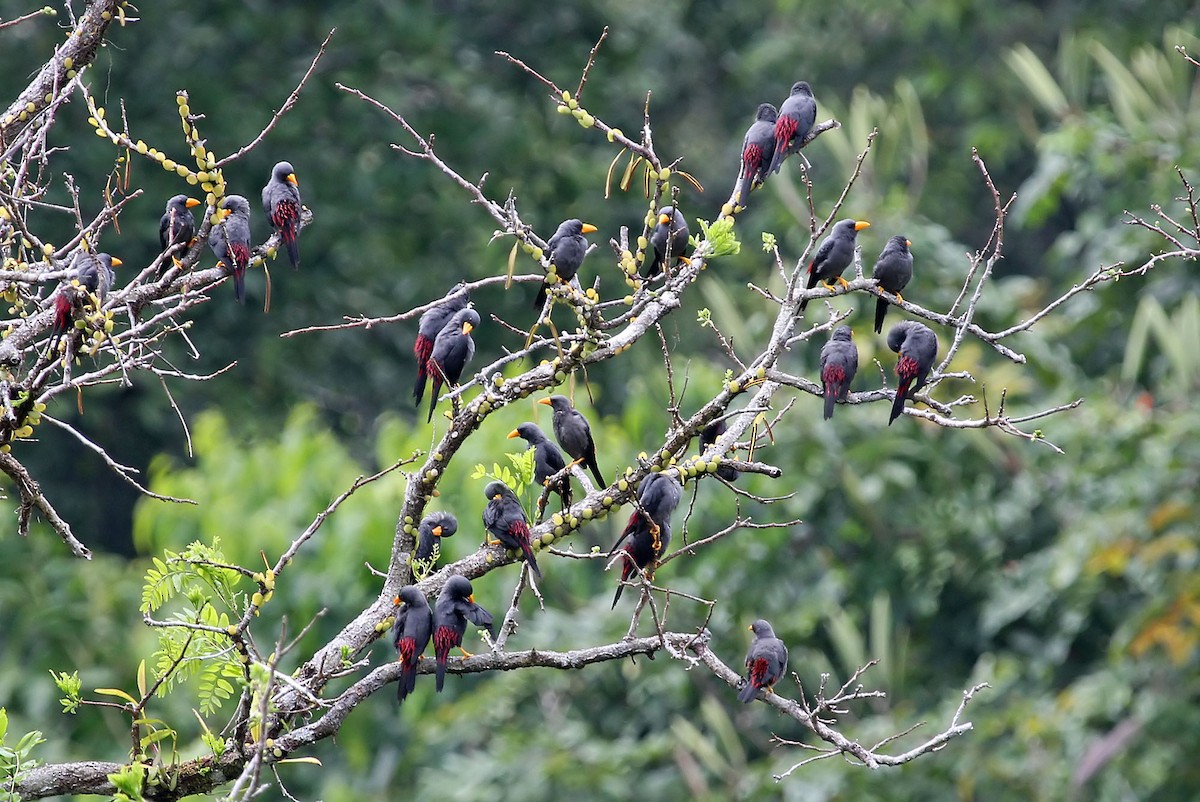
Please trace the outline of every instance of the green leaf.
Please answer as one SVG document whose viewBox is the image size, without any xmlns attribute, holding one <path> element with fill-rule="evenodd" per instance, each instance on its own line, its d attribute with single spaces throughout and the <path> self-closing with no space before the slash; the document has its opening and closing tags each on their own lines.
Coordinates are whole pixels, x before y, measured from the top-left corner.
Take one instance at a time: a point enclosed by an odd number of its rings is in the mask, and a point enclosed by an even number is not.
<svg viewBox="0 0 1200 802">
<path fill-rule="evenodd" d="M 117 697 L 127 701 L 131 704 L 136 705 L 138 701 L 124 691 L 119 689 L 111 688 L 99 688 L 95 690 L 95 692 L 102 695 Z"/>
</svg>

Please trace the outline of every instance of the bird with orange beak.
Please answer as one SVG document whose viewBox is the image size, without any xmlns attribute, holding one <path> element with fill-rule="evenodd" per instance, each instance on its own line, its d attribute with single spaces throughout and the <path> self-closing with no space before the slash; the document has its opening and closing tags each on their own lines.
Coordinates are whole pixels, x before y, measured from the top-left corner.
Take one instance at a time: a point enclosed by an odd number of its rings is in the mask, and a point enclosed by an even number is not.
<svg viewBox="0 0 1200 802">
<path fill-rule="evenodd" d="M 595 226 L 576 219 L 568 219 L 561 223 L 554 234 L 547 242 L 547 250 L 550 270 L 561 282 L 566 283 L 574 279 L 588 252 L 588 243 L 584 235 L 598 230 Z M 555 283 L 548 274 L 547 279 L 543 281 L 535 298 L 535 308 L 540 309 L 544 306 L 550 284 Z"/>
<path fill-rule="evenodd" d="M 297 178 L 293 167 L 288 161 L 281 161 L 274 166 L 270 180 L 263 189 L 261 194 L 263 206 L 274 231 L 278 233 L 286 249 L 291 263 L 294 267 L 298 267 L 300 260 L 298 245 L 299 224 L 302 205 Z"/>
</svg>

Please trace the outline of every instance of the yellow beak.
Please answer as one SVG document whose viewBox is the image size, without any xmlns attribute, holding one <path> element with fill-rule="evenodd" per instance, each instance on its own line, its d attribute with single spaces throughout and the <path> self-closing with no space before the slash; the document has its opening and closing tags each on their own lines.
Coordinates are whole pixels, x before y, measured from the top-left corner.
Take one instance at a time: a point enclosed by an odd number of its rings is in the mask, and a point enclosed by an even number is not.
<svg viewBox="0 0 1200 802">
<path fill-rule="evenodd" d="M 659 216 L 658 221 L 659 225 L 667 225 L 671 221 L 671 217 L 664 213 Z"/>
<path fill-rule="evenodd" d="M 119 258 L 115 257 L 111 257 L 111 265 L 114 267 L 120 266 L 124 263 Z"/>
<path fill-rule="evenodd" d="M 548 405 L 548 406 L 552 404 L 550 398 L 542 398 L 535 403 L 543 405 Z"/>
<path fill-rule="evenodd" d="M 512 439 L 517 438 L 521 436 L 517 430 L 514 430 L 508 434 L 506 439 Z"/>
<path fill-rule="evenodd" d="M 395 596 L 393 602 L 394 605 L 399 605 L 404 604 L 399 596 Z"/>
<path fill-rule="evenodd" d="M 475 603 L 474 597 L 472 593 L 467 597 L 467 601 L 471 603 Z"/>
<path fill-rule="evenodd" d="M 856 221 L 854 227 L 856 232 L 864 229 L 870 227 L 870 223 L 866 221 Z"/>
<path fill-rule="evenodd" d="M 493 496 L 493 500 L 500 500 L 503 496 L 503 494 L 499 493 L 498 493 Z"/>
<path fill-rule="evenodd" d="M 594 232 L 598 230 L 594 225 L 587 223 L 582 223 L 582 233 L 586 234 Z"/>
<path fill-rule="evenodd" d="M 462 331 L 464 335 L 470 334 L 473 330 L 473 325 L 468 321 L 464 321 Z"/>
<path fill-rule="evenodd" d="M 293 172 L 286 177 L 286 181 L 293 185 L 298 186 L 298 179 Z"/>
<path fill-rule="evenodd" d="M 201 205 L 201 201 L 193 198 L 187 198 L 184 205 L 188 208 L 192 208 Z"/>
<path fill-rule="evenodd" d="M 442 526 L 437 526 L 432 529 L 432 534 L 436 537 L 442 537 Z"/>
<path fill-rule="evenodd" d="M 911 247 L 912 243 L 910 240 L 906 240 L 906 247 Z"/>
<path fill-rule="evenodd" d="M 219 210 L 218 213 L 222 221 L 233 213 L 232 209 L 226 208 Z"/>
<path fill-rule="evenodd" d="M 751 625 L 746 628 L 750 631 L 753 631 L 753 625 Z"/>
</svg>

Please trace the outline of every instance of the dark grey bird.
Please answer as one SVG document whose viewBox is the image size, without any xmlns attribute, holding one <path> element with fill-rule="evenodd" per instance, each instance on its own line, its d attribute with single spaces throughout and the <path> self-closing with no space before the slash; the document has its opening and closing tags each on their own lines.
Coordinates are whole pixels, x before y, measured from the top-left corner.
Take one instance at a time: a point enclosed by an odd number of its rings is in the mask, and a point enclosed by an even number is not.
<svg viewBox="0 0 1200 802">
<path fill-rule="evenodd" d="M 493 617 L 487 610 L 475 603 L 471 581 L 460 575 L 453 575 L 445 583 L 434 606 L 433 619 L 433 640 L 435 651 L 437 693 L 442 691 L 449 652 L 457 646 L 467 658 L 471 656 L 461 645 L 468 621 L 492 632 Z"/>
<path fill-rule="evenodd" d="M 547 259 L 554 267 L 557 277 L 564 283 L 571 281 L 576 275 L 587 253 L 588 243 L 584 235 L 598 230 L 595 226 L 576 219 L 569 219 L 562 222 L 547 243 Z M 545 303 L 549 284 L 543 280 L 535 299 L 535 308 L 541 309 Z"/>
<path fill-rule="evenodd" d="M 779 107 L 774 132 L 775 143 L 769 171 L 778 174 L 784 160 L 793 153 L 799 152 L 805 139 L 811 131 L 815 122 L 817 107 L 810 85 L 804 81 L 799 81 L 793 84 L 789 96 Z"/>
<path fill-rule="evenodd" d="M 47 357 L 56 350 L 61 339 L 71 328 L 74 321 L 82 315 L 90 294 L 94 294 L 102 307 L 108 293 L 116 281 L 114 267 L 123 264 L 121 260 L 106 253 L 94 254 L 81 250 L 74 256 L 69 276 L 54 298 L 54 313 Z"/>
<path fill-rule="evenodd" d="M 723 418 L 708 424 L 700 433 L 700 450 L 704 453 L 727 429 L 727 422 Z M 738 478 L 741 473 L 730 465 L 720 464 L 715 475 L 724 480 L 732 482 Z"/>
<path fill-rule="evenodd" d="M 244 303 L 245 295 L 244 277 L 251 258 L 251 232 L 249 219 L 250 207 L 245 197 L 238 195 L 228 195 L 221 201 L 217 213 L 222 220 L 211 228 L 208 241 L 209 246 L 221 265 L 231 270 L 234 279 L 235 297 L 240 303 Z"/>
<path fill-rule="evenodd" d="M 788 651 L 783 641 L 776 637 L 771 625 L 765 619 L 758 619 L 748 628 L 753 631 L 755 637 L 749 648 L 745 662 L 749 673 L 738 695 L 738 700 L 748 705 L 755 697 L 761 689 L 771 694 L 773 686 L 787 671 Z"/>
<path fill-rule="evenodd" d="M 418 527 L 416 548 L 412 560 L 414 578 L 420 580 L 431 574 L 440 556 L 441 540 L 451 537 L 457 532 L 457 519 L 453 514 L 445 511 L 436 511 L 424 517 Z"/>
<path fill-rule="evenodd" d="M 556 438 L 563 450 L 575 460 L 582 463 L 590 470 L 601 487 L 608 486 L 597 464 L 595 445 L 587 418 L 573 406 L 569 398 L 562 395 L 554 395 L 550 397 L 539 399 L 537 403 L 551 406 L 553 411 L 552 427 Z"/>
<path fill-rule="evenodd" d="M 427 422 L 431 421 L 438 397 L 444 383 L 452 386 L 458 384 L 466 365 L 474 357 L 475 345 L 470 333 L 480 324 L 480 316 L 473 308 L 467 307 L 455 313 L 445 324 L 436 337 L 426 368 L 427 373 L 433 382 Z"/>
<path fill-rule="evenodd" d="M 936 334 L 928 327 L 914 321 L 902 321 L 891 328 L 887 338 L 889 348 L 900 355 L 895 370 L 899 382 L 889 419 L 889 425 L 901 415 L 906 400 L 913 397 L 924 385 L 937 355 L 938 341 Z"/>
<path fill-rule="evenodd" d="M 686 253 L 688 245 L 689 231 L 686 221 L 682 214 L 672 206 L 664 206 L 659 212 L 656 224 L 649 237 L 652 251 L 647 260 L 647 268 L 643 275 L 647 277 L 652 277 L 665 269 L 669 272 L 672 262 L 682 259 L 686 260 Z"/>
<path fill-rule="evenodd" d="M 532 571 L 541 579 L 542 574 L 533 553 L 529 523 L 519 499 L 509 487 L 500 481 L 493 481 L 487 485 L 484 492 L 488 501 L 482 516 L 484 525 L 487 532 L 498 539 L 505 548 L 519 551 Z"/>
<path fill-rule="evenodd" d="M 824 398 L 824 419 L 828 420 L 833 416 L 835 401 L 846 402 L 850 387 L 858 368 L 858 351 L 853 342 L 853 333 L 848 325 L 839 325 L 821 349 L 819 365 Z"/>
<path fill-rule="evenodd" d="M 743 142 L 736 203 L 744 207 L 751 192 L 764 184 L 771 165 L 775 150 L 775 127 L 777 119 L 777 109 L 772 103 L 763 103 L 758 106 L 755 121 L 746 132 Z"/>
<path fill-rule="evenodd" d="M 609 559 L 628 538 L 622 551 L 622 573 L 612 604 L 613 609 L 623 592 L 624 585 L 641 570 L 651 577 L 658 562 L 665 552 L 671 538 L 671 516 L 682 496 L 682 486 L 676 477 L 661 472 L 646 475 L 638 489 L 638 505 L 631 515 L 624 530 L 609 552 Z"/>
<path fill-rule="evenodd" d="M 900 293 L 908 284 L 913 277 L 913 258 L 909 249 L 912 243 L 903 235 L 895 235 L 889 239 L 874 266 L 872 276 L 878 283 L 879 287 L 896 295 L 899 300 L 904 301 Z M 876 301 L 875 324 L 875 333 L 881 333 L 889 302 L 880 296 Z"/>
<path fill-rule="evenodd" d="M 400 703 L 414 690 L 419 661 L 432 636 L 433 628 L 433 613 L 424 594 L 414 585 L 403 587 L 394 602 L 399 606 L 391 632 L 392 642 L 397 652 L 402 671 L 397 688 L 397 699 Z"/>
<path fill-rule="evenodd" d="M 191 209 L 201 204 L 198 200 L 179 194 L 169 200 L 161 217 L 159 230 L 161 250 L 165 252 L 170 247 L 181 244 L 187 249 L 195 235 L 195 219 Z M 178 256 L 172 256 L 174 262 L 177 266 L 179 262 Z"/>
<path fill-rule="evenodd" d="M 842 278 L 842 274 L 853 261 L 857 232 L 870 226 L 869 222 L 844 219 L 834 225 L 831 232 L 821 243 L 809 266 L 808 273 L 807 289 L 811 290 L 819 280 L 832 288 L 832 282 L 837 282 L 844 286 L 848 283 Z M 799 311 L 803 311 L 809 301 L 806 297 L 799 305 Z"/>
<path fill-rule="evenodd" d="M 427 365 L 433 350 L 435 339 L 445 325 L 454 314 L 465 308 L 469 302 L 469 294 L 463 293 L 457 296 L 448 298 L 442 302 L 426 310 L 420 317 L 418 333 L 414 345 L 413 350 L 417 365 L 417 374 L 413 392 L 414 403 L 419 405 L 424 393 L 428 378 Z M 452 295 L 464 286 L 464 282 L 460 282 L 453 287 L 448 295 Z"/>
<path fill-rule="evenodd" d="M 261 193 L 263 207 L 274 231 L 278 232 L 293 267 L 298 267 L 300 260 L 298 240 L 302 203 L 295 170 L 289 162 L 281 161 L 274 166 L 271 177 Z"/>
<path fill-rule="evenodd" d="M 508 439 L 523 438 L 535 452 L 535 468 L 534 479 L 539 487 L 545 487 L 550 478 L 564 469 L 567 464 L 562 453 L 537 425 L 531 422 L 525 422 L 507 435 Z M 552 487 L 552 491 L 560 495 L 564 509 L 570 506 L 572 497 L 569 475 L 565 475 L 557 485 Z M 539 508 L 539 521 L 543 511 Z"/>
</svg>

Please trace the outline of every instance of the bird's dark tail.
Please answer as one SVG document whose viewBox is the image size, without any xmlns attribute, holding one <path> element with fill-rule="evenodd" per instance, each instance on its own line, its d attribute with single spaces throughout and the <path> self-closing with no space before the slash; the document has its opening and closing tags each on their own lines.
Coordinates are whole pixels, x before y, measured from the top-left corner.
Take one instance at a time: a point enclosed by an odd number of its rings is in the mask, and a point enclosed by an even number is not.
<svg viewBox="0 0 1200 802">
<path fill-rule="evenodd" d="M 827 383 L 824 388 L 824 419 L 828 420 L 832 418 L 834 411 L 835 403 L 837 394 L 835 388 Z"/>
<path fill-rule="evenodd" d="M 245 269 L 235 267 L 233 271 L 235 298 L 239 303 L 245 304 Z"/>
<path fill-rule="evenodd" d="M 601 488 L 609 486 L 604 478 L 598 466 L 598 464 L 594 456 L 589 456 L 587 460 L 587 465 L 595 477 Z"/>
<path fill-rule="evenodd" d="M 431 389 L 431 395 L 427 419 L 427 423 L 431 423 L 432 419 L 442 384 L 436 376 L 433 381 L 433 385 Z"/>
<path fill-rule="evenodd" d="M 875 317 L 875 333 L 881 333 L 883 324 L 887 313 L 889 302 L 883 298 L 877 298 Z"/>
<path fill-rule="evenodd" d="M 438 693 L 442 692 L 443 688 L 447 664 L 447 659 L 448 655 L 438 655 L 436 659 L 435 688 Z"/>
<path fill-rule="evenodd" d="M 759 689 L 748 679 L 747 679 L 745 684 L 739 692 L 738 696 L 738 700 L 744 704 L 748 704 L 756 698 Z"/>
<path fill-rule="evenodd" d="M 300 254 L 298 246 L 298 239 L 296 229 L 290 225 L 284 227 L 281 231 L 281 238 L 285 245 L 289 260 L 294 268 L 298 269 L 300 262 Z"/>
<path fill-rule="evenodd" d="M 527 541 L 522 543 L 522 549 L 525 561 L 540 581 L 542 578 L 542 573 L 538 565 L 533 550 Z"/>
<path fill-rule="evenodd" d="M 904 379 L 897 389 L 891 412 L 889 419 L 889 426 L 899 417 L 901 416 L 907 396 L 911 379 Z"/>
<path fill-rule="evenodd" d="M 808 271 L 809 275 L 806 289 L 811 290 L 817 283 L 818 279 L 811 263 Z M 803 312 L 807 305 L 809 298 L 804 298 L 801 302 L 798 308 L 798 312 Z"/>
</svg>

